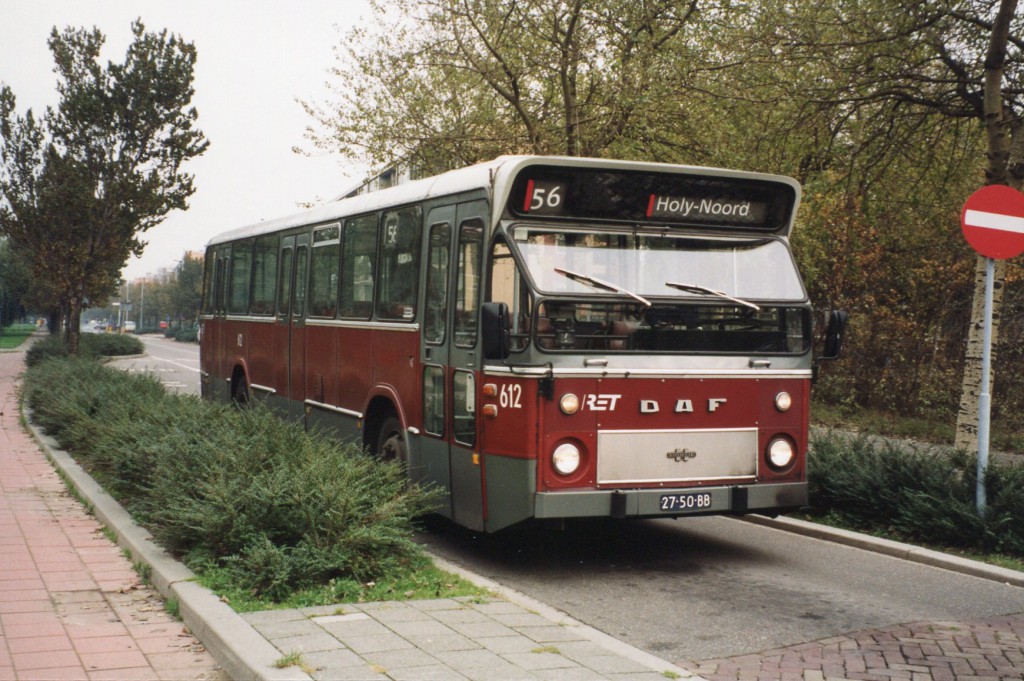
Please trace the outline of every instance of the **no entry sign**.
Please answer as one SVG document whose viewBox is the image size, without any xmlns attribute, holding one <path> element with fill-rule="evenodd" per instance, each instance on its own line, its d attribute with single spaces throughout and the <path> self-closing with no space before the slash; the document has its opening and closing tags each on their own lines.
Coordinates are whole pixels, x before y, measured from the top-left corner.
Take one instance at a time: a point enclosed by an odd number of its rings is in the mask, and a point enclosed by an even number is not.
<svg viewBox="0 0 1024 681">
<path fill-rule="evenodd" d="M 1024 252 L 1024 194 L 1004 185 L 989 185 L 973 193 L 965 203 L 961 218 L 962 231 L 967 241 L 979 254 L 992 259 L 1006 259 L 1014 257 Z"/>
</svg>

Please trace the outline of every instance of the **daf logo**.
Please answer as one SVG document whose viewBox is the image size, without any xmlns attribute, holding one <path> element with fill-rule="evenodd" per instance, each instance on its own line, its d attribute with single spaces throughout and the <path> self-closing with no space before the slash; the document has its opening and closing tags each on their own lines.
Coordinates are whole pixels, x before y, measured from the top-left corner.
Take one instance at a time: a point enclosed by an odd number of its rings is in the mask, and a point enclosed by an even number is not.
<svg viewBox="0 0 1024 681">
<path fill-rule="evenodd" d="M 684 449 L 676 449 L 666 453 L 666 458 L 672 459 L 677 462 L 685 462 L 697 458 L 697 452 L 693 450 L 682 448 Z"/>
<path fill-rule="evenodd" d="M 693 413 L 695 409 L 693 400 L 687 399 L 678 399 L 674 403 L 670 403 L 671 408 L 674 413 Z M 662 405 L 657 400 L 645 399 L 639 401 L 639 412 L 645 414 L 660 413 Z M 727 402 L 727 398 L 709 398 L 706 405 L 708 413 L 714 413 Z"/>
</svg>

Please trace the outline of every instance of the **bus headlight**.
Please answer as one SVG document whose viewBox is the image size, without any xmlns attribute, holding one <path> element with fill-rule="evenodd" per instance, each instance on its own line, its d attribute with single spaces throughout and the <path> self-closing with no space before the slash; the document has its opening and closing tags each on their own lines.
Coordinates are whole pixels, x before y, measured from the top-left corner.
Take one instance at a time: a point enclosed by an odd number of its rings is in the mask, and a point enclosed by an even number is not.
<svg viewBox="0 0 1024 681">
<path fill-rule="evenodd" d="M 788 392 L 782 391 L 775 396 L 774 403 L 777 410 L 781 412 L 786 412 L 792 407 L 792 397 Z"/>
<path fill-rule="evenodd" d="M 575 414 L 579 410 L 580 404 L 579 398 L 575 394 L 567 393 L 560 398 L 559 405 L 562 412 L 567 415 Z"/>
<path fill-rule="evenodd" d="M 552 462 L 553 466 L 558 473 L 564 476 L 572 475 L 579 467 L 581 460 L 581 454 L 579 448 L 575 445 L 571 443 L 564 443 L 555 448 L 552 454 Z"/>
<path fill-rule="evenodd" d="M 795 459 L 796 455 L 796 450 L 794 445 L 787 437 L 777 437 L 770 441 L 766 450 L 768 461 L 771 467 L 777 470 L 783 470 L 791 466 Z"/>
</svg>

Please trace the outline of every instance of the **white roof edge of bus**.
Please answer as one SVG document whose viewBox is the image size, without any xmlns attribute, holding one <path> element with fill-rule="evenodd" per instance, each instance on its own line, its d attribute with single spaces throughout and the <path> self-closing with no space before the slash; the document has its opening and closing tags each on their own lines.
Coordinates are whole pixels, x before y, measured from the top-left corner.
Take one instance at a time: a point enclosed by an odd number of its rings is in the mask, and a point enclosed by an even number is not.
<svg viewBox="0 0 1024 681">
<path fill-rule="evenodd" d="M 512 178 L 523 166 L 554 163 L 567 166 L 584 167 L 600 166 L 611 169 L 634 170 L 649 170 L 731 177 L 742 177 L 780 182 L 791 185 L 795 191 L 797 207 L 801 197 L 801 187 L 797 181 L 785 176 L 719 168 L 636 161 L 577 157 L 547 156 L 500 156 L 494 160 L 349 198 L 340 199 L 294 214 L 262 221 L 221 233 L 211 238 L 207 246 L 302 226 L 324 223 L 340 218 L 363 214 L 391 206 L 398 206 L 437 196 L 491 187 L 492 172 L 495 178 Z M 501 196 L 494 201 L 495 220 L 504 207 L 507 197 Z M 796 213 L 795 209 L 784 232 L 788 236 Z"/>
</svg>

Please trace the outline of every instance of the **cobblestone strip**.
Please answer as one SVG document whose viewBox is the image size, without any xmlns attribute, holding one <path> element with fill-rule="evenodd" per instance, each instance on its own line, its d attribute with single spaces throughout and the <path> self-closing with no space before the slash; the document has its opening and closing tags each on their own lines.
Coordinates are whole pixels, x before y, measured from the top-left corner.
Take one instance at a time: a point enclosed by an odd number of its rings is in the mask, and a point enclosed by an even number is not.
<svg viewBox="0 0 1024 681">
<path fill-rule="evenodd" d="M 965 681 L 1001 679 L 1024 679 L 1024 614 L 984 619 L 949 622 L 922 622 L 860 631 L 847 635 L 755 654 L 696 662 L 682 661 L 675 664 L 712 681 L 824 681 L 832 679 L 852 679 L 870 681 L 905 679 L 912 681 Z"/>
</svg>

